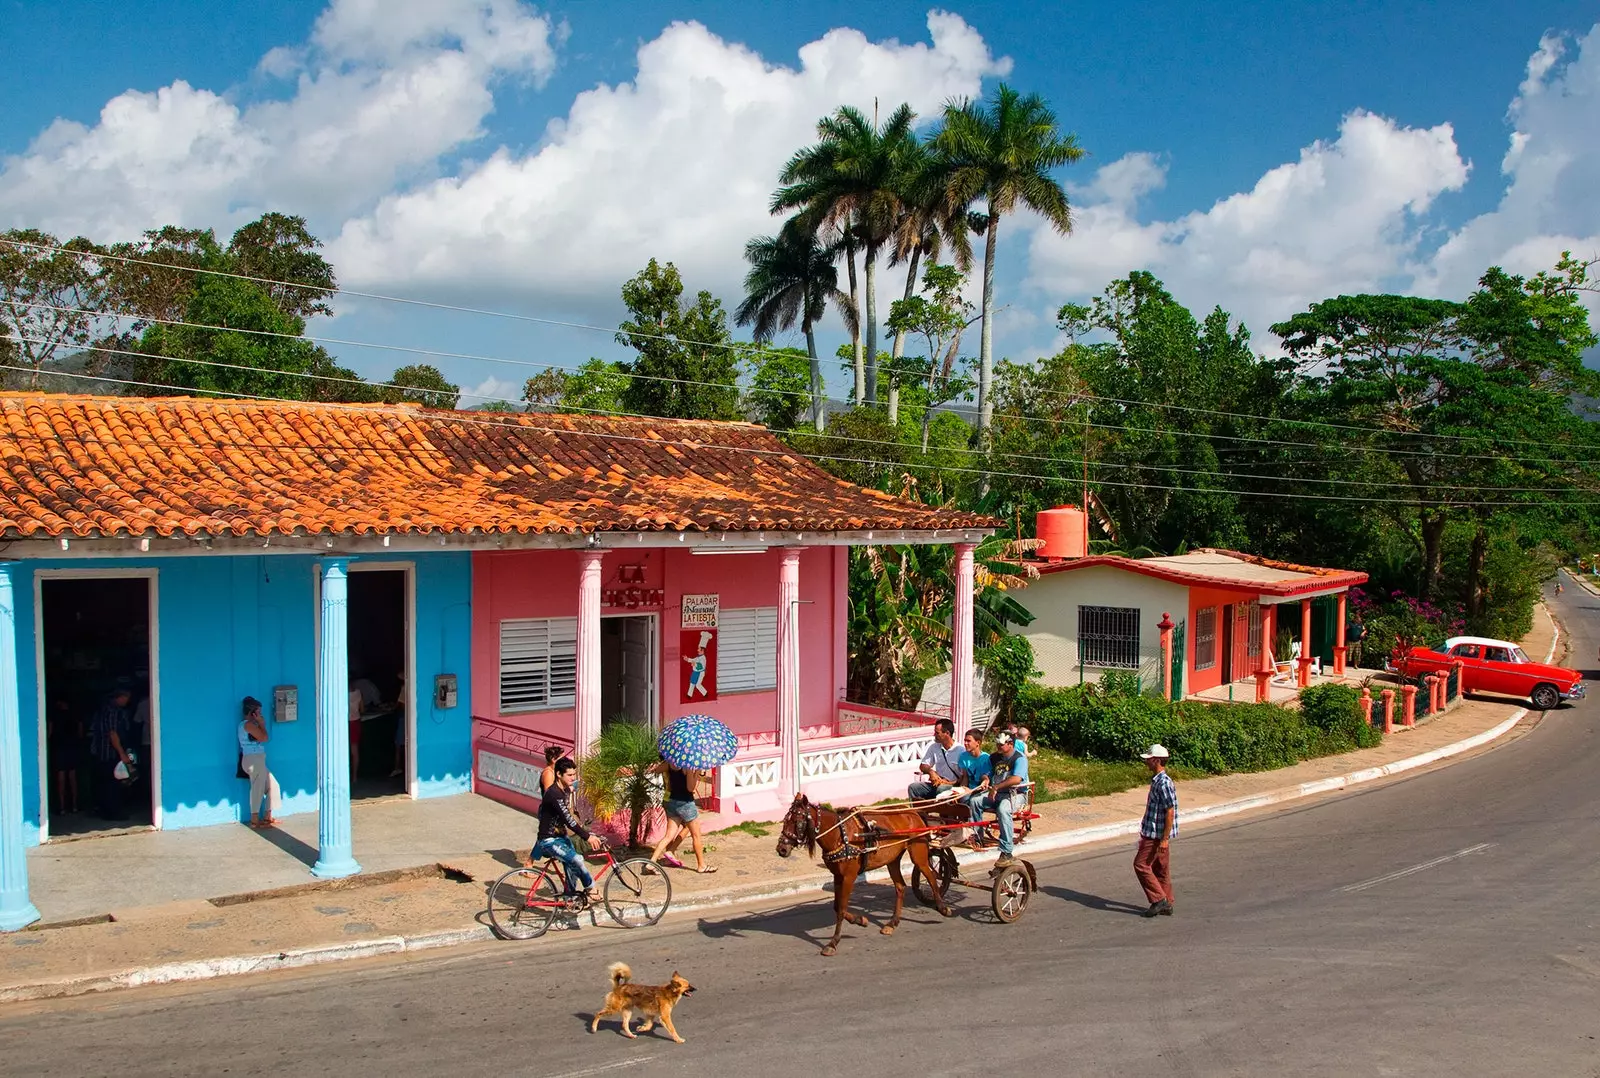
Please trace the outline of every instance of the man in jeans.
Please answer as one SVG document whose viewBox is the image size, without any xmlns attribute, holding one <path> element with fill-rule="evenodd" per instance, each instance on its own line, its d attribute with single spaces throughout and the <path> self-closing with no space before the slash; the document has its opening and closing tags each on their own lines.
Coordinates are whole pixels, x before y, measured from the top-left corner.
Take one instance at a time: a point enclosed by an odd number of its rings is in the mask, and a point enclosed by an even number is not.
<svg viewBox="0 0 1600 1078">
<path fill-rule="evenodd" d="M 956 745 L 954 735 L 954 724 L 948 719 L 938 719 L 934 728 L 934 742 L 923 755 L 920 767 L 922 778 L 908 786 L 908 797 L 914 801 L 932 799 L 937 797 L 942 787 L 958 785 L 962 779 L 960 764 L 960 750 Z"/>
<path fill-rule="evenodd" d="M 565 894 L 577 895 L 580 883 L 592 901 L 598 898 L 593 889 L 593 878 L 569 836 L 575 834 L 584 839 L 591 851 L 602 849 L 603 842 L 587 830 L 576 817 L 570 806 L 571 791 L 576 780 L 577 766 L 569 756 L 557 761 L 555 782 L 546 790 L 540 807 L 538 836 L 530 854 L 530 862 L 551 856 L 559 859 L 565 867 Z"/>
<path fill-rule="evenodd" d="M 1017 750 L 1012 733 L 1003 731 L 996 736 L 997 751 L 991 754 L 990 791 L 987 796 L 970 800 L 974 822 L 981 821 L 984 810 L 992 810 L 996 813 L 998 824 L 996 836 L 999 848 L 999 855 L 993 867 L 995 872 L 1015 863 L 1013 829 L 1013 796 L 1023 796 L 1028 778 L 1027 758 Z"/>
<path fill-rule="evenodd" d="M 1165 767 L 1170 752 L 1160 744 L 1154 744 L 1141 756 L 1152 774 L 1145 812 L 1141 824 L 1140 839 L 1134 862 L 1135 873 L 1150 904 L 1143 916 L 1171 915 L 1175 907 L 1170 870 L 1169 851 L 1170 841 L 1177 833 L 1177 797 L 1174 784 Z"/>
</svg>

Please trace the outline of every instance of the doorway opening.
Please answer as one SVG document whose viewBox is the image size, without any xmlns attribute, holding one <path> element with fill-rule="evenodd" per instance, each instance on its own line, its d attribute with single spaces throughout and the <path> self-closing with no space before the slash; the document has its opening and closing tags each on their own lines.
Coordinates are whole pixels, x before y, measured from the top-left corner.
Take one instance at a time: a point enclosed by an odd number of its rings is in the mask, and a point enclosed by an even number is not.
<svg viewBox="0 0 1600 1078">
<path fill-rule="evenodd" d="M 51 838 L 154 826 L 153 716 L 150 695 L 151 645 L 151 577 L 49 577 L 40 581 L 40 623 L 42 631 L 45 775 L 47 779 L 44 817 Z M 132 762 L 131 770 L 122 759 L 123 751 Z"/>
<path fill-rule="evenodd" d="M 601 621 L 601 639 L 600 658 L 602 727 L 620 720 L 649 725 L 655 724 L 655 619 L 653 615 L 605 616 Z"/>
<path fill-rule="evenodd" d="M 406 569 L 353 571 L 349 574 L 347 615 L 350 694 L 349 728 L 353 799 L 368 799 L 407 793 L 410 769 L 408 720 L 413 687 L 408 684 L 411 628 L 408 615 L 409 574 Z"/>
</svg>

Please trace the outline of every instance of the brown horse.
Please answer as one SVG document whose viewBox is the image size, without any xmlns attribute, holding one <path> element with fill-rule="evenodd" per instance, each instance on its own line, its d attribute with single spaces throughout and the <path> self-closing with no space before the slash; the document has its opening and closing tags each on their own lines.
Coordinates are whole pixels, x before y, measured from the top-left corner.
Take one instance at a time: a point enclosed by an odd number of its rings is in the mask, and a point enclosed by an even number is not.
<svg viewBox="0 0 1600 1078">
<path fill-rule="evenodd" d="M 939 874 L 932 864 L 926 821 L 916 812 L 908 809 L 838 811 L 809 802 L 804 794 L 798 794 L 783 821 L 777 848 L 778 856 L 787 858 L 793 850 L 803 845 L 814 856 L 819 846 L 834 881 L 835 932 L 820 954 L 832 957 L 839 944 L 844 922 L 864 927 L 869 923 L 864 915 L 851 913 L 847 905 L 857 878 L 862 871 L 887 866 L 896 891 L 894 913 L 880 933 L 890 936 L 900 923 L 906 886 L 901 867 L 902 856 L 909 850 L 913 862 L 933 889 L 939 914 L 948 917 L 955 912 L 945 903 Z"/>
</svg>

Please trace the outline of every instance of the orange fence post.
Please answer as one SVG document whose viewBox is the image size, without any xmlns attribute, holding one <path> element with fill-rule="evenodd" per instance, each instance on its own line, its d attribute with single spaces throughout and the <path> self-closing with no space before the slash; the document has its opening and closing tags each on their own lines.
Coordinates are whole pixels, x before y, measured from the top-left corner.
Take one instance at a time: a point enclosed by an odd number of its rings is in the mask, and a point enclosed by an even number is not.
<svg viewBox="0 0 1600 1078">
<path fill-rule="evenodd" d="M 1385 734 L 1393 733 L 1394 703 L 1394 690 L 1385 688 L 1381 693 L 1383 708 L 1383 730 Z"/>
<path fill-rule="evenodd" d="M 1415 727 L 1415 700 L 1418 690 L 1416 684 L 1408 683 L 1402 686 L 1403 702 L 1402 716 L 1403 726 L 1410 727 Z"/>
<path fill-rule="evenodd" d="M 1367 686 L 1363 686 L 1360 695 L 1360 706 L 1366 722 L 1371 726 L 1372 718 L 1373 699 L 1370 690 Z"/>
</svg>

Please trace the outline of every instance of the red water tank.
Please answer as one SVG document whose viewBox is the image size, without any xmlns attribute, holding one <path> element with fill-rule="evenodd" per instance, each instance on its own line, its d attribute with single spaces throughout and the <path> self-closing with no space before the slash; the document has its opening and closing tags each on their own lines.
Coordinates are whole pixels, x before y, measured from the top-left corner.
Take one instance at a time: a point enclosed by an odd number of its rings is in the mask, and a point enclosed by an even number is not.
<svg viewBox="0 0 1600 1078">
<path fill-rule="evenodd" d="M 1043 543 L 1036 552 L 1037 556 L 1052 560 L 1082 558 L 1088 554 L 1088 536 L 1087 515 L 1081 508 L 1071 505 L 1063 505 L 1039 512 L 1037 516 L 1036 535 Z"/>
</svg>

